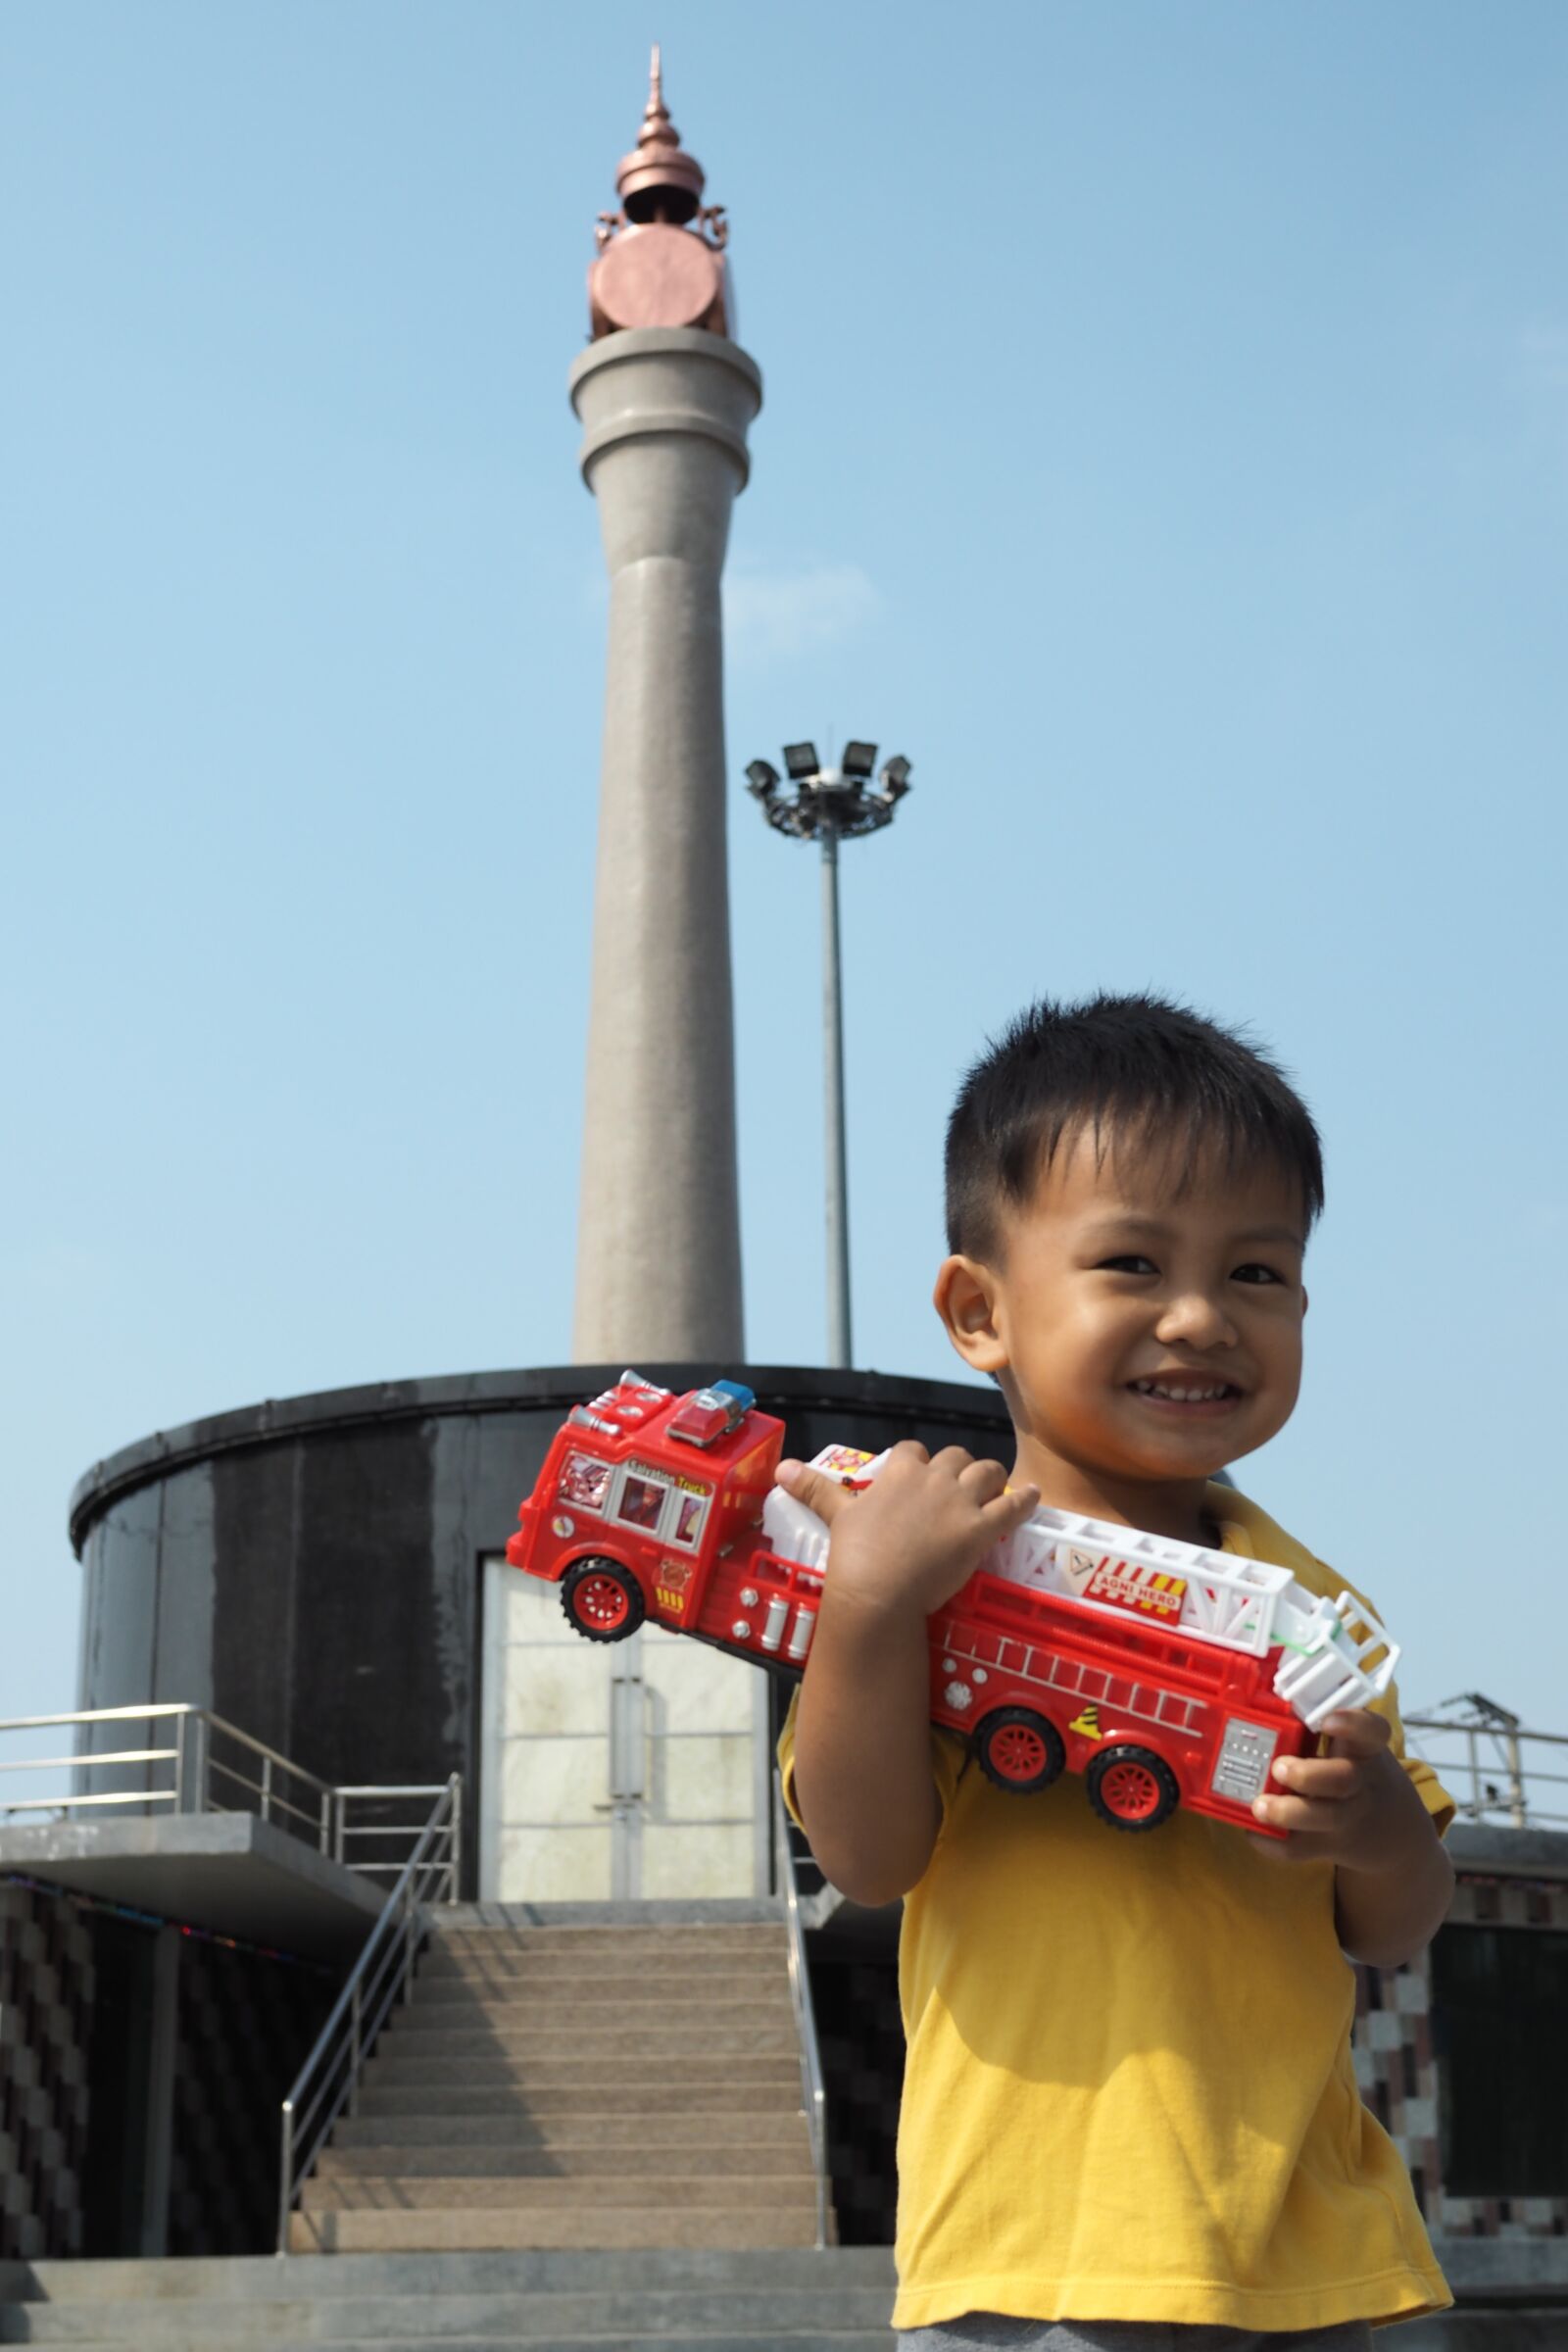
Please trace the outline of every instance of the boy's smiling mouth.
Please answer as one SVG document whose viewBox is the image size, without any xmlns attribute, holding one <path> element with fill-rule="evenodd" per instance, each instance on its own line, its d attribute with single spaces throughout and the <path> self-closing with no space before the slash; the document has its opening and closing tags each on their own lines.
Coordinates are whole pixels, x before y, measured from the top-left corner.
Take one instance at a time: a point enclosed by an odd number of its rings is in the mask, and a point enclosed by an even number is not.
<svg viewBox="0 0 1568 2352">
<path fill-rule="evenodd" d="M 1227 1380 L 1211 1378 L 1204 1380 L 1190 1374 L 1174 1374 L 1167 1376 L 1146 1376 L 1127 1384 L 1134 1395 L 1156 1405 L 1186 1410 L 1213 1410 L 1241 1400 L 1244 1393 L 1238 1385 Z"/>
</svg>

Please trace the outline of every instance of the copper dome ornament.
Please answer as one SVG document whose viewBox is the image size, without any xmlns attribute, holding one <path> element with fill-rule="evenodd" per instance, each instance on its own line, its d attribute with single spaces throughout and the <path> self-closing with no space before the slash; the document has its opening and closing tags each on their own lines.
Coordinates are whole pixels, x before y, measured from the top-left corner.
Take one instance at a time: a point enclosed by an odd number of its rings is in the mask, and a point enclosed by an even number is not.
<svg viewBox="0 0 1568 2352">
<path fill-rule="evenodd" d="M 622 210 L 600 215 L 597 235 L 599 253 L 588 273 L 592 339 L 638 327 L 695 328 L 730 336 L 734 320 L 733 289 L 725 254 L 727 235 L 723 208 L 702 205 L 705 175 L 698 160 L 684 150 L 663 99 L 661 52 L 657 44 L 652 51 L 651 87 L 637 145 L 619 164 L 615 182 Z"/>
</svg>

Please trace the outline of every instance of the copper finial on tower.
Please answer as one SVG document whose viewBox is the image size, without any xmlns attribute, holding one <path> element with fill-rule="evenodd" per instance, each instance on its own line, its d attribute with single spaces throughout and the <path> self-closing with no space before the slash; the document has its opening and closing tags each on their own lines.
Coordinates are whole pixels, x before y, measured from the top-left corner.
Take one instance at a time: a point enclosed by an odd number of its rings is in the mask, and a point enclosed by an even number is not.
<svg viewBox="0 0 1568 2352">
<path fill-rule="evenodd" d="M 727 335 L 733 331 L 733 293 L 724 257 L 726 234 L 722 208 L 702 206 L 705 174 L 697 159 L 683 149 L 664 101 L 661 49 L 653 47 L 649 95 L 635 149 L 621 160 L 615 179 L 622 210 L 599 216 L 599 258 L 588 271 L 592 338 L 633 327 L 694 327 Z"/>
</svg>

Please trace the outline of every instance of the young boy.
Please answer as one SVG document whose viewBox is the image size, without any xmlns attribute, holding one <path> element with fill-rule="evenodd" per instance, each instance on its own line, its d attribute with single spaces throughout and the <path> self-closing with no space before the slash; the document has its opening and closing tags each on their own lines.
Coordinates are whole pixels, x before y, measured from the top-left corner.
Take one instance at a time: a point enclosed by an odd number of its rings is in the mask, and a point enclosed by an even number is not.
<svg viewBox="0 0 1568 2352">
<path fill-rule="evenodd" d="M 1153 1836 L 1116 1836 L 1070 1785 L 1029 1799 L 997 1788 L 928 1718 L 927 1618 L 1039 1503 L 1282 1564 L 1312 1592 L 1338 1593 L 1344 1582 L 1215 1474 L 1276 1435 L 1294 1409 L 1300 1378 L 1304 1245 L 1324 1193 L 1311 1115 L 1278 1070 L 1233 1035 L 1158 999 L 1099 999 L 1077 1007 L 1035 1006 L 969 1072 L 950 1120 L 947 1161 L 949 1243 L 934 1300 L 957 1353 L 1001 1385 L 1016 1433 L 1014 1469 L 905 1443 L 861 1497 L 794 1463 L 779 1478 L 832 1526 L 829 1570 L 811 1660 L 779 1748 L 788 1790 L 827 1878 L 862 1904 L 906 1897 L 900 1967 L 907 2057 L 901 2131 L 897 2326 L 908 2352 L 1218 2352 L 1366 2344 L 1369 2325 L 1444 2306 L 1449 2299 L 1397 2153 L 1359 2100 L 1350 2054 L 1354 1959 L 1392 1967 L 1421 1949 L 1445 1916 L 1453 1878 L 1439 1838 L 1453 1808 L 1426 1766 L 1404 1760 L 1396 1704 L 1330 1717 L 1319 1755 L 1279 1761 L 1255 1815 L 1289 1835 L 1282 1844 L 1179 1809 Z"/>
</svg>

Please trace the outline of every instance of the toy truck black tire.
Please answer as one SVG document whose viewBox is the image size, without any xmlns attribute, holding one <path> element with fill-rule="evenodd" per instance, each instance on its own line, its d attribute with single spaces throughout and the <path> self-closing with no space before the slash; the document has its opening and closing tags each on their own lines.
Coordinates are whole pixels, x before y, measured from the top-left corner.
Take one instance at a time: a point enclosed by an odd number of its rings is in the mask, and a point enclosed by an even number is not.
<svg viewBox="0 0 1568 2352">
<path fill-rule="evenodd" d="M 645 1598 L 636 1578 L 618 1563 L 608 1558 L 592 1557 L 575 1562 L 562 1582 L 563 1610 L 574 1630 L 593 1642 L 613 1642 L 627 1638 L 641 1626 L 646 1613 Z"/>
<path fill-rule="evenodd" d="M 1045 1716 L 1023 1706 L 1006 1706 L 993 1711 L 976 1727 L 973 1737 L 974 1751 L 986 1778 L 1010 1794 L 1030 1794 L 1049 1787 L 1064 1768 L 1065 1754 L 1063 1742 L 1056 1729 Z"/>
<path fill-rule="evenodd" d="M 1086 1791 L 1091 1805 L 1102 1821 L 1119 1830 L 1137 1834 L 1158 1827 L 1177 1807 L 1180 1801 L 1179 1784 L 1169 1764 L 1151 1749 L 1131 1743 L 1116 1743 L 1102 1750 L 1090 1763 L 1085 1774 Z"/>
</svg>

